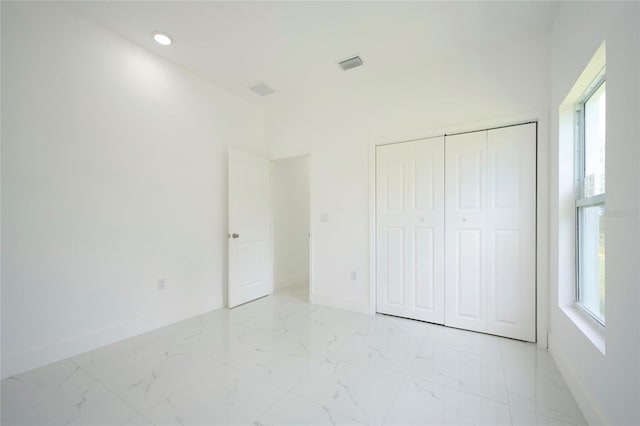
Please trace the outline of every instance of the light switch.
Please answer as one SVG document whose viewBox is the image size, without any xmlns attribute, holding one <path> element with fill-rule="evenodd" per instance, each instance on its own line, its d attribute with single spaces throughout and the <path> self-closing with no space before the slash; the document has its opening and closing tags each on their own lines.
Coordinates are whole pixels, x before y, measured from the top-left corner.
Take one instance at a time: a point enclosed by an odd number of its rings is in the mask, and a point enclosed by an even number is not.
<svg viewBox="0 0 640 426">
<path fill-rule="evenodd" d="M 329 214 L 326 212 L 322 213 L 321 213 L 320 217 L 320 221 L 325 223 L 329 222 Z"/>
</svg>

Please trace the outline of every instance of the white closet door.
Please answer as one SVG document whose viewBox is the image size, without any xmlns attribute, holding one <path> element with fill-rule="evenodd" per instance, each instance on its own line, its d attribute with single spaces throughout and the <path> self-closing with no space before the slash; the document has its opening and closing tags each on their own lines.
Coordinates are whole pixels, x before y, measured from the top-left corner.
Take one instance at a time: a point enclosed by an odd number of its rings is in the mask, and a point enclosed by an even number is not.
<svg viewBox="0 0 640 426">
<path fill-rule="evenodd" d="M 530 341 L 535 341 L 535 311 L 536 289 L 535 285 L 536 175 L 535 167 L 536 149 L 536 127 L 534 123 L 492 130 L 488 131 L 488 235 L 488 256 L 489 254 L 487 289 L 487 332 L 498 335 Z"/>
<path fill-rule="evenodd" d="M 445 325 L 535 342 L 535 260 L 536 124 L 523 125 L 446 137 L 446 234 L 445 276 L 446 296 Z"/>
<path fill-rule="evenodd" d="M 488 263 L 487 240 L 487 131 L 482 131 L 446 137 L 446 209 L 446 225 L 445 229 L 446 245 L 445 286 L 446 290 L 445 325 L 477 331 L 486 331 L 487 308 L 487 267 Z"/>
<path fill-rule="evenodd" d="M 428 139 L 378 147 L 376 163 L 377 271 L 377 312 L 437 323 L 444 324 L 444 137 Z"/>
</svg>

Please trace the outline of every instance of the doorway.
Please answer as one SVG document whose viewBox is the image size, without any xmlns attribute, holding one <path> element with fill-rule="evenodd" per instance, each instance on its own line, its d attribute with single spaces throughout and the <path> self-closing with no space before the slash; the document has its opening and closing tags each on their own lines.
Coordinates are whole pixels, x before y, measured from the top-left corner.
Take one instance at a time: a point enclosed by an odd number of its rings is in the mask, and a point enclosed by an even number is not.
<svg viewBox="0 0 640 426">
<path fill-rule="evenodd" d="M 275 160 L 272 161 L 272 195 L 273 217 L 273 272 L 274 292 L 285 292 L 307 301 L 309 300 L 310 252 L 310 199 L 309 170 L 310 160 L 309 155 Z"/>
</svg>

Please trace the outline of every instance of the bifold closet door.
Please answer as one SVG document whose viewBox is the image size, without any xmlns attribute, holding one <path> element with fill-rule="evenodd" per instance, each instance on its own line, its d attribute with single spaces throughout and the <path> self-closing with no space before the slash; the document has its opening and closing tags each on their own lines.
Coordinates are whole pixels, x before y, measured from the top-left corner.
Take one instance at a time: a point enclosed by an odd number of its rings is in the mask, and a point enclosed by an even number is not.
<svg viewBox="0 0 640 426">
<path fill-rule="evenodd" d="M 445 325 L 488 333 L 535 342 L 535 258 L 536 130 L 535 123 L 498 129 L 451 136 L 446 137 L 446 230 L 446 258 L 445 277 L 446 294 Z"/>
<path fill-rule="evenodd" d="M 437 323 L 444 324 L 444 137 L 439 137 L 417 141 L 376 147 L 376 200 L 377 312 Z"/>
<path fill-rule="evenodd" d="M 446 290 L 445 325 L 476 331 L 486 331 L 487 305 L 487 266 L 489 261 L 487 241 L 487 130 L 446 137 L 446 196 L 445 221 L 446 249 L 445 284 Z"/>
<path fill-rule="evenodd" d="M 487 288 L 487 332 L 493 334 L 529 341 L 536 341 L 536 253 L 536 127 L 534 123 L 492 130 L 488 131 L 488 227 L 488 252 L 489 256 Z"/>
</svg>

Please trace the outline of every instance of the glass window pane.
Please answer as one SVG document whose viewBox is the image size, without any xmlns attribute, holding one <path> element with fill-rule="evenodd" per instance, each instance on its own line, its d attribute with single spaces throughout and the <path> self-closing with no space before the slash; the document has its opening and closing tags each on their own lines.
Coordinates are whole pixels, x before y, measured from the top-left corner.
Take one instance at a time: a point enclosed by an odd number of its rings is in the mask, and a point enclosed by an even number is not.
<svg viewBox="0 0 640 426">
<path fill-rule="evenodd" d="M 606 130 L 606 83 L 603 83 L 585 103 L 584 112 L 585 116 L 584 139 L 584 197 L 588 197 L 605 193 L 605 152 Z"/>
<path fill-rule="evenodd" d="M 579 234 L 579 255 L 580 260 L 579 271 L 579 303 L 603 322 L 605 318 L 605 224 L 604 205 L 578 208 Z"/>
</svg>

